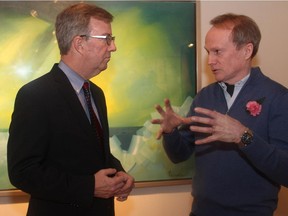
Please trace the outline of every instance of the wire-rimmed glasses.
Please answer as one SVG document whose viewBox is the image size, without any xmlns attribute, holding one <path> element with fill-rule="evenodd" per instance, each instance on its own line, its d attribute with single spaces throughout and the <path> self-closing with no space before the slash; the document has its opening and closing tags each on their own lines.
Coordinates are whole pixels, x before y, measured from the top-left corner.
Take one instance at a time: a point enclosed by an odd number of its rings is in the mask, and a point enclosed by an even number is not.
<svg viewBox="0 0 288 216">
<path fill-rule="evenodd" d="M 109 35 L 109 34 L 107 35 L 80 35 L 80 37 L 89 37 L 99 39 L 105 39 L 108 46 L 110 46 L 112 41 L 116 40 L 115 39 L 115 36 Z"/>
</svg>

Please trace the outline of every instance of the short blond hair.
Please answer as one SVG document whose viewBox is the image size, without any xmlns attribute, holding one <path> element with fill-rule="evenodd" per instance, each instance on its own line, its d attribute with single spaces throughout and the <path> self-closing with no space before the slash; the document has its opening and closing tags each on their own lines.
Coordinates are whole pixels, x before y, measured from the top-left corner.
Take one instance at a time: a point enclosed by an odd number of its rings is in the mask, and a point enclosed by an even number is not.
<svg viewBox="0 0 288 216">
<path fill-rule="evenodd" d="M 249 17 L 244 15 L 239 15 L 231 13 L 227 13 L 227 14 L 220 15 L 214 18 L 209 23 L 215 27 L 226 28 L 233 30 L 231 34 L 233 43 L 235 44 L 237 48 L 241 48 L 242 46 L 246 44 L 251 43 L 253 44 L 253 51 L 251 57 L 252 58 L 256 55 L 258 51 L 261 38 L 261 33 L 259 28 L 255 21 Z"/>
</svg>

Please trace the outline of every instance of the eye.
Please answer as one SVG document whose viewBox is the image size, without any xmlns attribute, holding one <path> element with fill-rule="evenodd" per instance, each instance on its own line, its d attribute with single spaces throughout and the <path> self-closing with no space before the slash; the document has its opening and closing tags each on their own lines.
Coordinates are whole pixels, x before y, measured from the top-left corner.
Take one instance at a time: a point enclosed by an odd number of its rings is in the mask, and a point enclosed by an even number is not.
<svg viewBox="0 0 288 216">
<path fill-rule="evenodd" d="M 220 55 L 221 53 L 221 51 L 217 49 L 218 50 L 215 50 L 213 51 L 215 55 Z"/>
</svg>

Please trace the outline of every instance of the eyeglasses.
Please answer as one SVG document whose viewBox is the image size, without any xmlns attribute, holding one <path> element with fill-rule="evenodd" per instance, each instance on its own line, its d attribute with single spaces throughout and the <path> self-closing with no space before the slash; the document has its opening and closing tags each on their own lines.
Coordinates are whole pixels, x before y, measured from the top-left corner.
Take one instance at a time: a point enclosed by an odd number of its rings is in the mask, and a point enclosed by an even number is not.
<svg viewBox="0 0 288 216">
<path fill-rule="evenodd" d="M 105 39 L 108 46 L 112 45 L 111 44 L 111 42 L 115 40 L 115 36 L 107 35 L 80 35 L 80 37 L 89 37 L 99 39 Z"/>
</svg>

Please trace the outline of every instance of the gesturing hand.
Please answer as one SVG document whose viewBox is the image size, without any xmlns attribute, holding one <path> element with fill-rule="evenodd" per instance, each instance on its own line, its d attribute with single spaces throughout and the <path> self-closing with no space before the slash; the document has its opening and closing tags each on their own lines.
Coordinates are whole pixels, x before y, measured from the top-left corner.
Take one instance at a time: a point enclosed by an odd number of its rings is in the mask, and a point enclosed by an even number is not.
<svg viewBox="0 0 288 216">
<path fill-rule="evenodd" d="M 239 121 L 227 115 L 222 114 L 211 110 L 197 107 L 195 110 L 196 113 L 203 114 L 208 117 L 191 116 L 193 123 L 198 123 L 206 125 L 204 126 L 190 126 L 190 130 L 194 132 L 199 132 L 203 133 L 212 134 L 205 138 L 195 141 L 195 144 L 204 144 L 209 143 L 214 141 L 218 141 L 238 143 L 240 142 L 240 138 L 244 131 L 245 131 L 246 127 L 242 125 Z"/>
<path fill-rule="evenodd" d="M 163 133 L 171 133 L 174 129 L 182 124 L 188 124 L 192 121 L 191 120 L 190 118 L 184 118 L 175 113 L 171 106 L 169 99 L 165 99 L 164 101 L 165 105 L 165 112 L 163 109 L 160 105 L 156 105 L 155 107 L 158 112 L 161 116 L 163 118 L 159 119 L 152 119 L 151 122 L 153 124 L 158 124 L 160 125 L 160 129 L 157 134 L 156 138 L 159 139 L 160 139 Z"/>
</svg>

